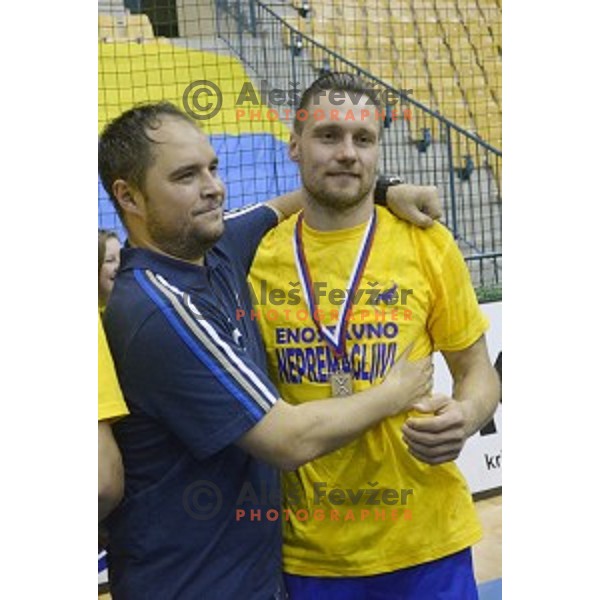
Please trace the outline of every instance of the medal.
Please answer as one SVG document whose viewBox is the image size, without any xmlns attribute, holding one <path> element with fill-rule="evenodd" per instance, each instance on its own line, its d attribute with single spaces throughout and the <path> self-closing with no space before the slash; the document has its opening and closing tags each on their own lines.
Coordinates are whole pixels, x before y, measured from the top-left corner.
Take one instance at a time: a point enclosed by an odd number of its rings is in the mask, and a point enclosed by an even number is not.
<svg viewBox="0 0 600 600">
<path fill-rule="evenodd" d="M 302 232 L 303 220 L 303 214 L 299 214 L 294 233 L 294 251 L 296 266 L 302 290 L 306 300 L 312 320 L 339 362 L 346 357 L 346 322 L 349 318 L 352 303 L 369 257 L 374 238 L 377 217 L 375 210 L 368 222 L 347 286 L 348 294 L 341 308 L 341 317 L 332 332 L 320 322 L 316 309 L 317 308 L 314 293 L 314 288 L 303 246 Z M 330 373 L 330 379 L 332 396 L 336 397 L 347 396 L 353 394 L 353 381 L 352 366 L 348 364 L 342 368 Z"/>
<path fill-rule="evenodd" d="M 331 373 L 330 374 L 330 380 L 332 396 L 337 397 L 348 396 L 354 394 L 352 373 L 349 371 L 336 371 Z"/>
</svg>

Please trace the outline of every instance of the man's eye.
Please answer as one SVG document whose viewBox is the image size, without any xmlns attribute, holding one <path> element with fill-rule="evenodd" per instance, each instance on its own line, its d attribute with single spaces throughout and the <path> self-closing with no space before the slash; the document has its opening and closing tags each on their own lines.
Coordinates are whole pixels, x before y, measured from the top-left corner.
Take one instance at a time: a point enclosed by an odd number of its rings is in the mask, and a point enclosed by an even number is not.
<svg viewBox="0 0 600 600">
<path fill-rule="evenodd" d="M 178 179 L 181 181 L 191 180 L 194 176 L 194 173 L 192 172 L 185 172 L 180 175 Z"/>
</svg>

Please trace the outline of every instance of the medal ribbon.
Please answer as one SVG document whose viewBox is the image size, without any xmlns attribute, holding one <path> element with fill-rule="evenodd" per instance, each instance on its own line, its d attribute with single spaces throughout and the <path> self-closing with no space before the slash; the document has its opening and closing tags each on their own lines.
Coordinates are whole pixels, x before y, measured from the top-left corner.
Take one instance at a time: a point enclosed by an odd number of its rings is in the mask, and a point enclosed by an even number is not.
<svg viewBox="0 0 600 600">
<path fill-rule="evenodd" d="M 316 312 L 317 308 L 314 292 L 314 287 L 304 250 L 302 233 L 303 225 L 303 214 L 299 214 L 294 233 L 294 252 L 297 271 L 304 294 L 313 322 L 333 351 L 337 358 L 343 357 L 346 352 L 346 340 L 347 330 L 345 324 L 348 319 L 354 296 L 358 288 L 372 248 L 376 226 L 377 217 L 374 211 L 367 225 L 354 265 L 347 288 L 348 294 L 341 308 L 341 317 L 335 327 L 333 334 L 320 321 Z"/>
</svg>

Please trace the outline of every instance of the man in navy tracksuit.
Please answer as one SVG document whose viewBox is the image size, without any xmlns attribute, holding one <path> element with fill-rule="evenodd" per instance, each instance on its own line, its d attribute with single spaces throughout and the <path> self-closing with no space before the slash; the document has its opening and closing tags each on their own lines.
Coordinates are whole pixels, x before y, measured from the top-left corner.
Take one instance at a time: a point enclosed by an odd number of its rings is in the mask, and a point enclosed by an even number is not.
<svg viewBox="0 0 600 600">
<path fill-rule="evenodd" d="M 100 139 L 100 176 L 128 231 L 129 242 L 122 252 L 120 270 L 103 320 L 130 416 L 115 425 L 115 435 L 122 452 L 126 477 L 125 498 L 109 519 L 111 592 L 114 600 L 161 599 L 267 600 L 284 597 L 280 582 L 281 522 L 266 518 L 267 510 L 280 510 L 278 469 L 293 469 L 350 441 L 381 420 L 400 411 L 430 390 L 430 363 L 399 360 L 386 382 L 366 393 L 294 407 L 283 401 L 267 377 L 265 358 L 245 279 L 262 234 L 300 207 L 300 196 L 294 193 L 223 220 L 224 187 L 218 175 L 218 160 L 206 137 L 187 116 L 168 103 L 132 108 L 107 126 Z M 238 519 L 241 510 L 261 517 Z M 405 191 L 408 205 L 419 195 Z"/>
</svg>

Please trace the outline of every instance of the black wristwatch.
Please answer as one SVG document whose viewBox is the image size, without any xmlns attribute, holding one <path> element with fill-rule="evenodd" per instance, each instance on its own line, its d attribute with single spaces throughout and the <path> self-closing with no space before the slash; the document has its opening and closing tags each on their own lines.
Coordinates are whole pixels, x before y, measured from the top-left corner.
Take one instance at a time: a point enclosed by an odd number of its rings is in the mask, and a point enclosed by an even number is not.
<svg viewBox="0 0 600 600">
<path fill-rule="evenodd" d="M 379 175 L 377 179 L 374 194 L 374 203 L 380 205 L 387 206 L 386 195 L 387 197 L 387 191 L 389 187 L 405 184 L 406 182 L 401 176 Z"/>
</svg>

